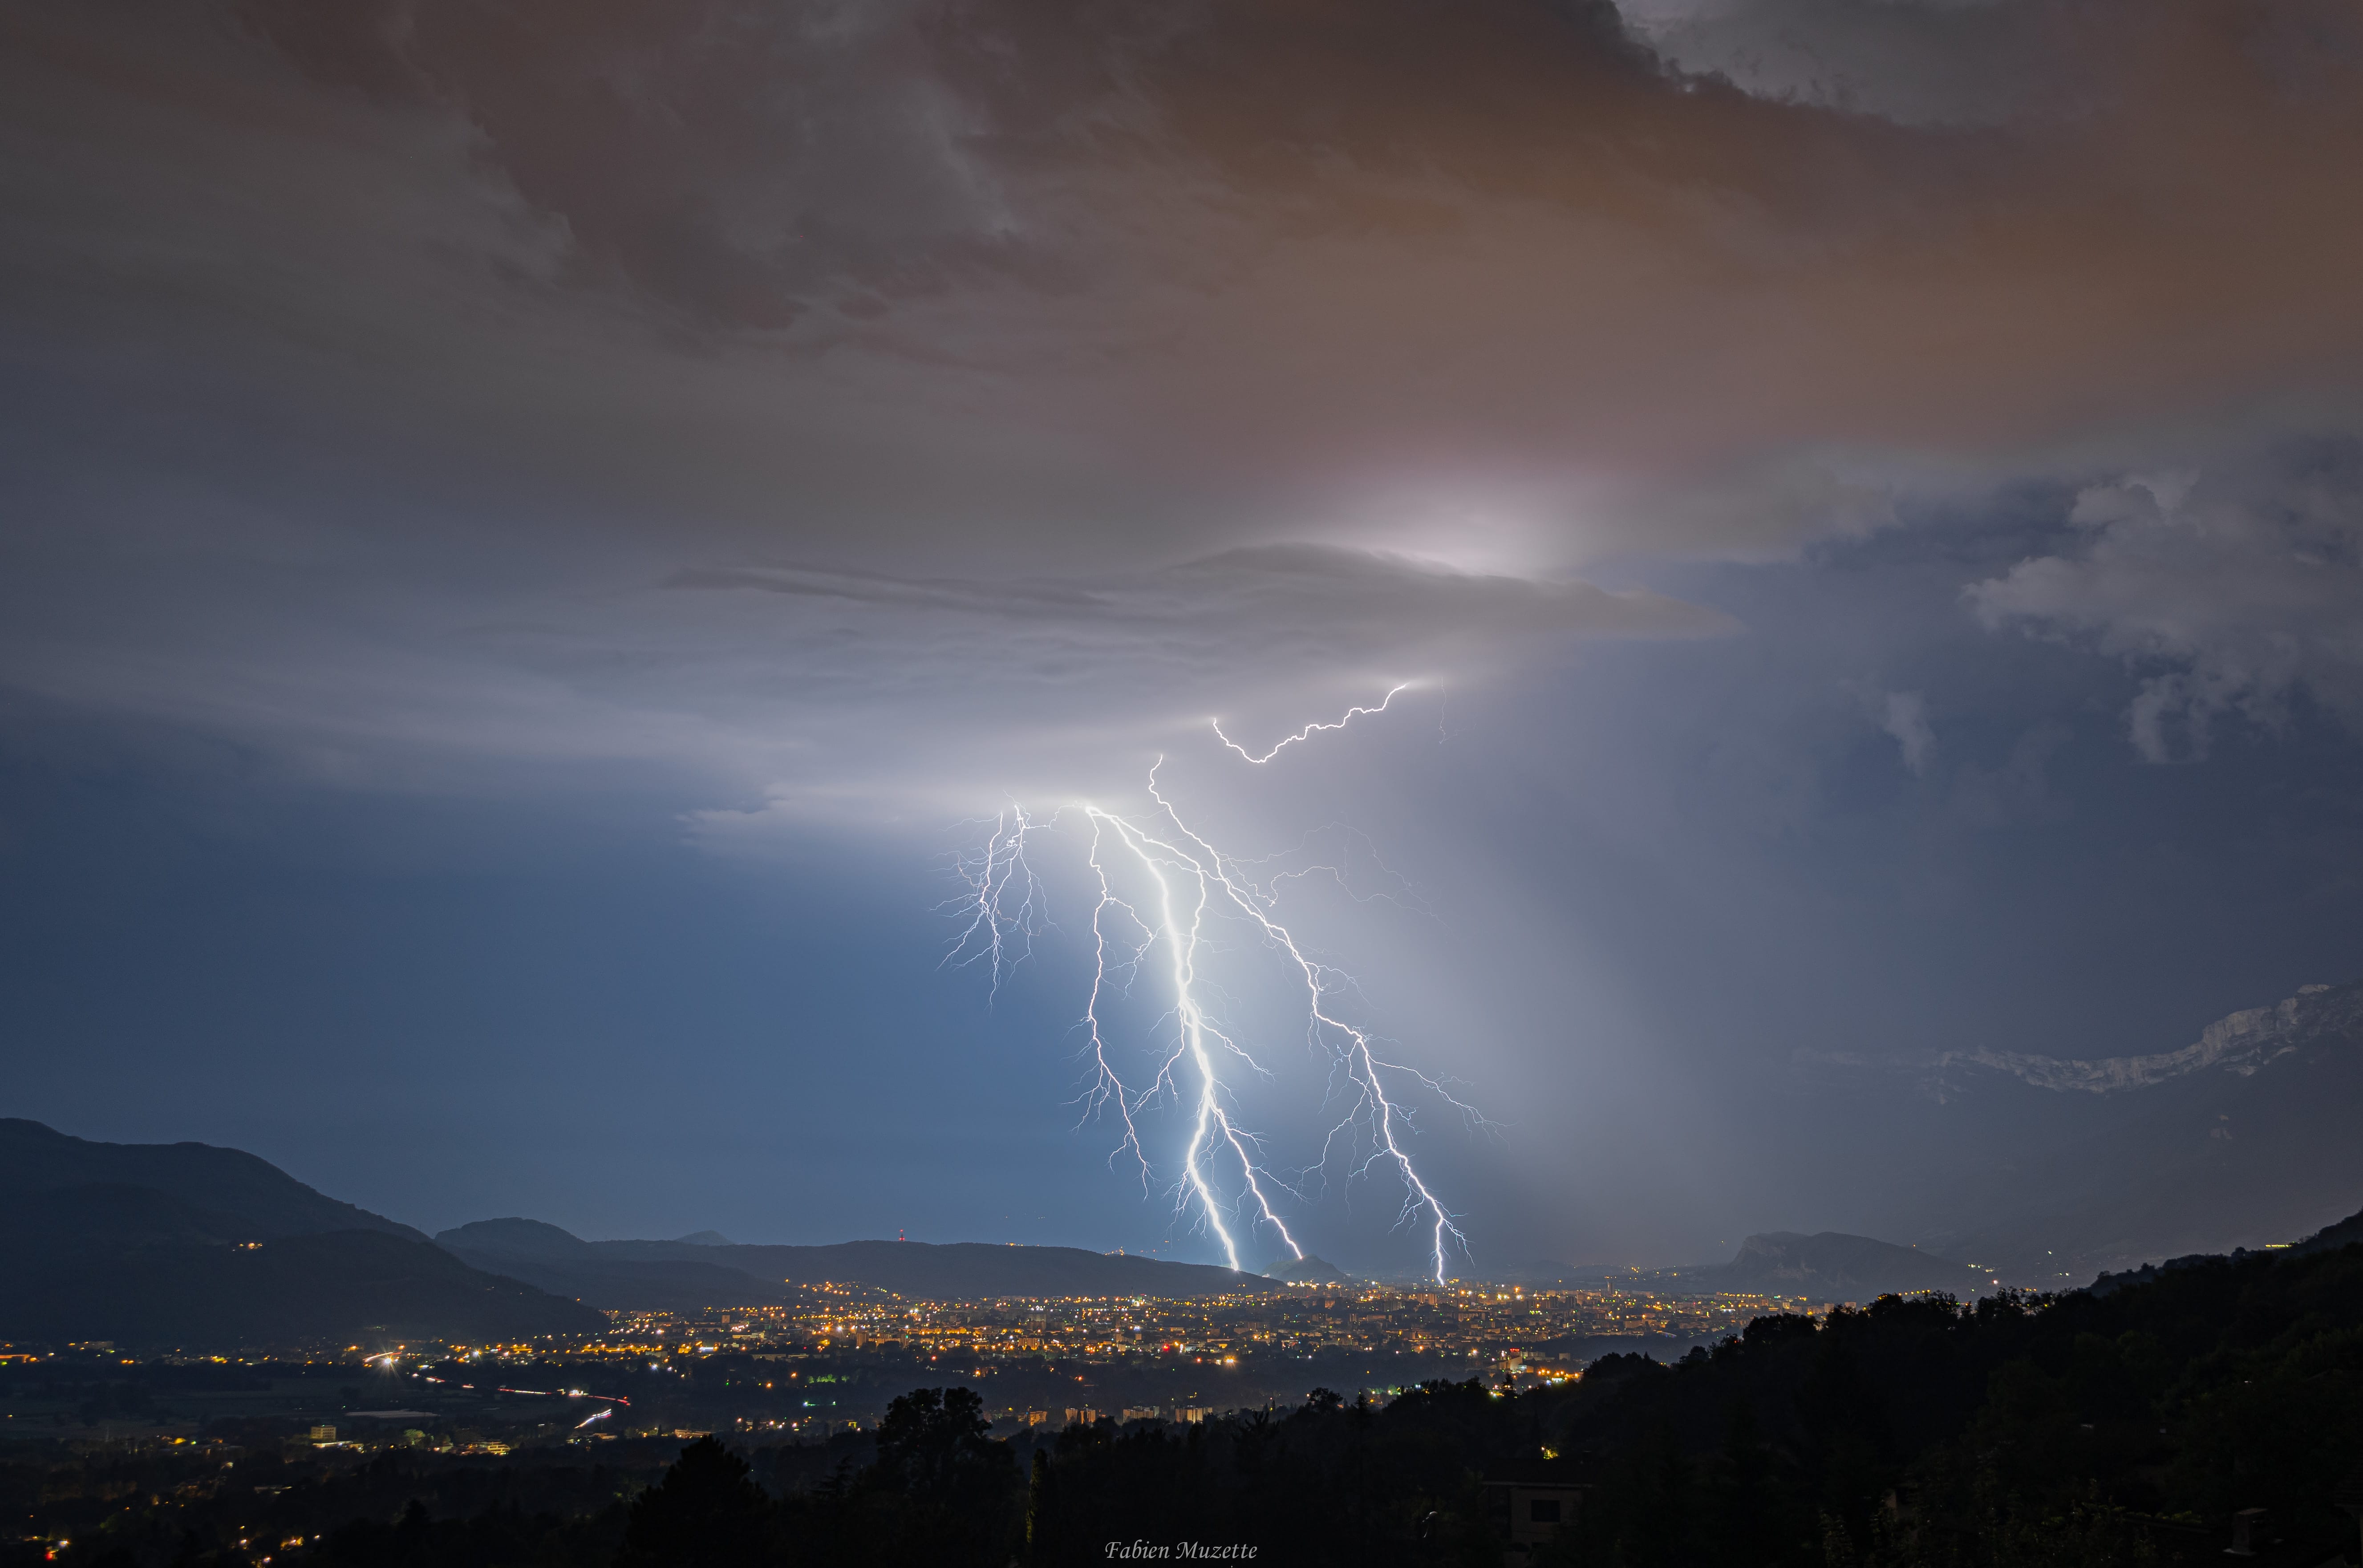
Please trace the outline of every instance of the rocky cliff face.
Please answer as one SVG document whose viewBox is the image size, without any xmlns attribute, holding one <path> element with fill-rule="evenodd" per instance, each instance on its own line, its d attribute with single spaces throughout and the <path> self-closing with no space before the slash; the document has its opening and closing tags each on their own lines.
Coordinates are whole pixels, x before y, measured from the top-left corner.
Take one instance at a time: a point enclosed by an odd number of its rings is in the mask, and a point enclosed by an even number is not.
<svg viewBox="0 0 2363 1568">
<path fill-rule="evenodd" d="M 2196 1042 L 2175 1051 L 2155 1054 L 2088 1060 L 2055 1058 L 1983 1050 L 1946 1054 L 1936 1065 L 1940 1077 L 1970 1066 L 2002 1072 L 2037 1087 L 2055 1091 L 2107 1094 L 2147 1087 L 2213 1068 L 2242 1076 L 2252 1075 L 2268 1063 L 2324 1036 L 2363 1036 L 2363 984 L 2341 986 L 2309 985 L 2277 1004 L 2235 1012 L 2206 1027 Z"/>
</svg>

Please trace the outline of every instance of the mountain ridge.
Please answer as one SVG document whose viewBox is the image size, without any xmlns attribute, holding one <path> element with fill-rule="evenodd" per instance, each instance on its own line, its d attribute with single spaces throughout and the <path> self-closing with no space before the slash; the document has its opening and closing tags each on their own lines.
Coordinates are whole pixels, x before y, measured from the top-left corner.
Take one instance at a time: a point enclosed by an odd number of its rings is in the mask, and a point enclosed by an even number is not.
<svg viewBox="0 0 2363 1568">
<path fill-rule="evenodd" d="M 2324 1032 L 2351 1030 L 2363 1022 L 2363 983 L 2343 985 L 2308 984 L 2276 1004 L 2235 1011 L 2204 1027 L 2198 1041 L 2172 1051 L 2110 1058 L 2071 1059 L 1980 1049 L 1943 1053 L 1934 1063 L 1940 1084 L 1946 1069 L 1967 1065 L 2004 1073 L 2042 1089 L 2104 1095 L 2147 1087 L 2215 1066 L 2242 1076 L 2254 1074 L 2271 1061 L 2296 1051 L 2308 1039 Z"/>
<path fill-rule="evenodd" d="M 1817 1233 L 1769 1232 L 1747 1236 L 1731 1262 L 1680 1271 L 1680 1278 L 1704 1283 L 1709 1288 L 1740 1294 L 1807 1296 L 1816 1299 L 1870 1299 L 1881 1295 L 1938 1290 L 1969 1299 L 2002 1282 L 1973 1266 L 1912 1247 L 1845 1232 L 1825 1231 Z"/>
<path fill-rule="evenodd" d="M 239 1216 L 255 1239 L 348 1229 L 380 1231 L 418 1243 L 430 1240 L 423 1231 L 322 1194 L 250 1152 L 191 1141 L 164 1144 L 120 1144 L 80 1139 L 26 1118 L 0 1118 L 0 1191 L 31 1192 L 96 1184 L 117 1184 L 169 1193 L 196 1207 Z"/>
<path fill-rule="evenodd" d="M 730 1284 L 767 1294 L 739 1298 L 745 1304 L 781 1299 L 780 1286 L 859 1283 L 911 1298 L 958 1299 L 984 1296 L 1071 1296 L 1147 1295 L 1184 1298 L 1272 1288 L 1278 1281 L 1218 1266 L 1096 1252 L 1082 1249 L 978 1242 L 933 1243 L 879 1240 L 814 1245 L 712 1243 L 683 1240 L 585 1240 L 546 1222 L 508 1218 L 474 1222 L 438 1233 L 436 1242 L 480 1267 L 494 1267 L 538 1282 L 570 1282 L 582 1300 L 617 1309 L 661 1309 L 636 1304 Z M 737 1281 L 680 1270 L 727 1270 Z M 740 1304 L 709 1299 L 704 1307 Z"/>
<path fill-rule="evenodd" d="M 0 1340 L 52 1344 L 102 1339 L 134 1346 L 197 1350 L 434 1337 L 471 1342 L 603 1331 L 603 1315 L 512 1278 L 473 1269 L 409 1228 L 319 1194 L 252 1154 L 203 1144 L 129 1145 L 94 1143 L 13 1118 L 0 1124 Z"/>
</svg>

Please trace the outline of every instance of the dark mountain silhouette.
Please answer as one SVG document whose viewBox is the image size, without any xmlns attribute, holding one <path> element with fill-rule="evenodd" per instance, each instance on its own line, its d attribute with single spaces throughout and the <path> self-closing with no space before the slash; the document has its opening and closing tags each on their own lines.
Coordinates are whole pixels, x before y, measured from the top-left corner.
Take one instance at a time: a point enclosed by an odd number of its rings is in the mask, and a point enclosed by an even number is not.
<svg viewBox="0 0 2363 1568">
<path fill-rule="evenodd" d="M 1308 1255 L 1302 1259 L 1282 1261 L 1265 1269 L 1266 1277 L 1288 1283 L 1304 1284 L 1349 1284 L 1351 1277 L 1316 1256 Z"/>
<path fill-rule="evenodd" d="M 706 1258 L 648 1259 L 615 1255 L 605 1249 L 616 1244 L 587 1242 L 559 1227 L 538 1221 L 514 1218 L 476 1222 L 440 1233 L 435 1242 L 471 1266 L 524 1280 L 548 1291 L 601 1309 L 693 1312 L 714 1307 L 750 1306 L 784 1302 L 793 1294 L 782 1284 Z M 695 1241 L 655 1244 L 693 1247 L 711 1252 L 712 1247 Z"/>
<path fill-rule="evenodd" d="M 782 1284 L 860 1284 L 915 1299 L 958 1300 L 991 1296 L 1210 1296 L 1268 1286 L 1264 1277 L 1222 1268 L 1055 1247 L 876 1240 L 818 1246 L 750 1245 L 650 1240 L 583 1241 L 557 1228 L 528 1219 L 480 1221 L 440 1233 L 436 1241 L 479 1268 L 496 1269 L 611 1309 L 658 1309 L 659 1298 L 685 1299 L 710 1289 L 736 1289 L 740 1295 L 697 1299 L 700 1306 L 747 1305 L 780 1299 Z"/>
<path fill-rule="evenodd" d="M 2151 1284 L 2165 1274 L 2216 1264 L 2240 1264 L 2255 1260 L 2287 1259 L 2341 1250 L 2363 1241 L 2363 1212 L 2358 1212 L 2294 1243 L 2279 1244 L 2258 1250 L 2237 1248 L 2228 1254 L 2202 1253 L 2180 1256 L 2118 1273 L 2102 1273 L 2087 1289 L 2092 1295 L 2102 1296 L 2132 1285 Z"/>
<path fill-rule="evenodd" d="M 1941 1290 L 1965 1301 L 1993 1291 L 1999 1282 L 1968 1265 L 1910 1247 L 1839 1232 L 1805 1234 L 1779 1232 L 1747 1237 L 1732 1262 L 1662 1272 L 1658 1287 L 1806 1297 L 1814 1301 L 1868 1301 L 1881 1295 Z"/>
<path fill-rule="evenodd" d="M 429 1239 L 421 1231 L 317 1192 L 250 1152 L 192 1142 L 145 1145 L 96 1142 L 63 1134 L 38 1122 L 19 1118 L 0 1118 L 0 1193 L 37 1192 L 100 1184 L 150 1187 L 193 1207 L 239 1217 L 246 1240 L 342 1230 L 374 1230 L 422 1243 Z"/>
<path fill-rule="evenodd" d="M 554 1224 L 520 1218 L 508 1218 L 474 1222 L 438 1233 L 433 1240 L 447 1249 L 496 1252 L 522 1259 L 563 1260 L 591 1257 L 594 1245 Z"/>
<path fill-rule="evenodd" d="M 601 1331 L 606 1320 L 578 1303 L 469 1267 L 405 1228 L 321 1195 L 251 1155 L 201 1145 L 133 1146 L 87 1143 L 26 1121 L 0 1125 L 0 1340 L 55 1343 L 104 1340 L 142 1348 L 226 1349 L 310 1342 L 370 1343 L 423 1338 L 481 1340 Z M 70 1180 L 92 1170 L 144 1173 L 174 1182 L 172 1191 L 126 1180 Z"/>
<path fill-rule="evenodd" d="M 2291 1251 L 2300 1253 L 2330 1251 L 2363 1242 L 2363 1211 L 2331 1225 L 2294 1244 Z"/>
</svg>

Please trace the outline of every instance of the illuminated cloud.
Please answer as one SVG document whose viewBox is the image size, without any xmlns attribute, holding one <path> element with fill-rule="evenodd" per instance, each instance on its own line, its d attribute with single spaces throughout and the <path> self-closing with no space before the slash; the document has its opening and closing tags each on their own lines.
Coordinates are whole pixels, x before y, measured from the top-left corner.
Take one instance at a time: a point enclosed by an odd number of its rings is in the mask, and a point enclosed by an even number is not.
<svg viewBox="0 0 2363 1568">
<path fill-rule="evenodd" d="M 2133 475 L 2082 490 L 2073 511 L 2079 548 L 2027 560 L 1968 589 L 1969 601 L 1985 624 L 2086 642 L 2142 673 L 2142 686 L 2125 716 L 2127 734 L 2141 755 L 2153 762 L 2204 757 L 2215 722 L 2233 713 L 2272 729 L 2286 724 L 2291 700 L 2301 692 L 2352 723 L 2363 716 L 2363 473 L 2353 444 L 2344 441 L 2280 452 L 2272 463 L 2232 466 L 2227 473 L 2185 472 Z"/>
<path fill-rule="evenodd" d="M 385 786 L 509 787 L 571 761 L 658 769 L 727 796 L 870 801 L 883 811 L 915 802 L 957 816 L 1020 784 L 1072 792 L 1117 774 L 1134 784 L 1144 753 L 1222 715 L 1255 731 L 1312 705 L 1375 697 L 1393 683 L 1477 681 L 1520 659 L 1585 639 L 1714 636 L 1733 629 L 1729 617 L 1641 590 L 1610 593 L 1579 581 L 1478 574 L 1328 545 L 1262 546 L 1120 573 L 985 580 L 774 566 L 700 566 L 637 581 L 606 569 L 558 588 L 480 582 L 460 596 L 430 575 L 335 575 L 300 609 L 273 603 L 288 577 L 255 567 L 194 584 L 171 562 L 108 572 L 63 613 L 19 595 L 1 642 L 21 688 L 61 703 L 233 736 L 315 777 Z"/>
<path fill-rule="evenodd" d="M 1934 756 L 1936 740 L 1926 717 L 1925 696 L 1919 693 L 1885 693 L 1881 709 L 1880 727 L 1900 744 L 1903 767 L 1916 776 L 1925 774 Z"/>
</svg>

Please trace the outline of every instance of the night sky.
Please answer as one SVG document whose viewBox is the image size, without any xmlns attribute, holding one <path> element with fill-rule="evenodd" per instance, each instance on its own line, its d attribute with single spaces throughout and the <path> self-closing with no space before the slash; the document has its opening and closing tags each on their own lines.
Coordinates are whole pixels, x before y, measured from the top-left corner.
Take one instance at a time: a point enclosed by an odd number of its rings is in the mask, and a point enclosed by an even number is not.
<svg viewBox="0 0 2363 1568">
<path fill-rule="evenodd" d="M 1758 1229 L 1892 1226 L 1880 1172 L 1910 1151 L 1830 1078 L 1979 1048 L 2083 1058 L 2175 1050 L 2224 1013 L 2363 976 L 2363 17 L 2335 0 L 1224 0 L 1160 4 L 379 0 L 24 4 L 0 15 L 0 1104 L 83 1137 L 246 1147 L 323 1190 L 427 1229 L 518 1213 L 606 1236 L 1023 1240 L 1219 1257 L 1176 1182 L 1186 1114 L 1144 1107 L 1147 1181 L 1082 1095 L 1093 895 L 1076 803 L 1144 813 L 1148 782 L 1272 890 L 1292 932 L 1355 981 L 1354 1016 L 1491 1123 L 1409 1088 L 1411 1152 L 1486 1262 L 1694 1262 Z M 1224 1018 L 1272 1073 L 1237 1086 L 1307 1249 L 1357 1270 L 1419 1267 L 1397 1181 L 1317 1155 L 1336 1103 L 1267 952 L 1236 930 L 1220 946 Z M 1037 818 L 1046 924 L 1003 977 L 956 962 L 960 858 L 1013 803 Z M 1409 683 L 1385 708 L 1248 765 L 1208 725 L 1259 748 Z M 1150 967 L 1118 1010 L 1141 1052 L 1172 1022 Z"/>
</svg>

